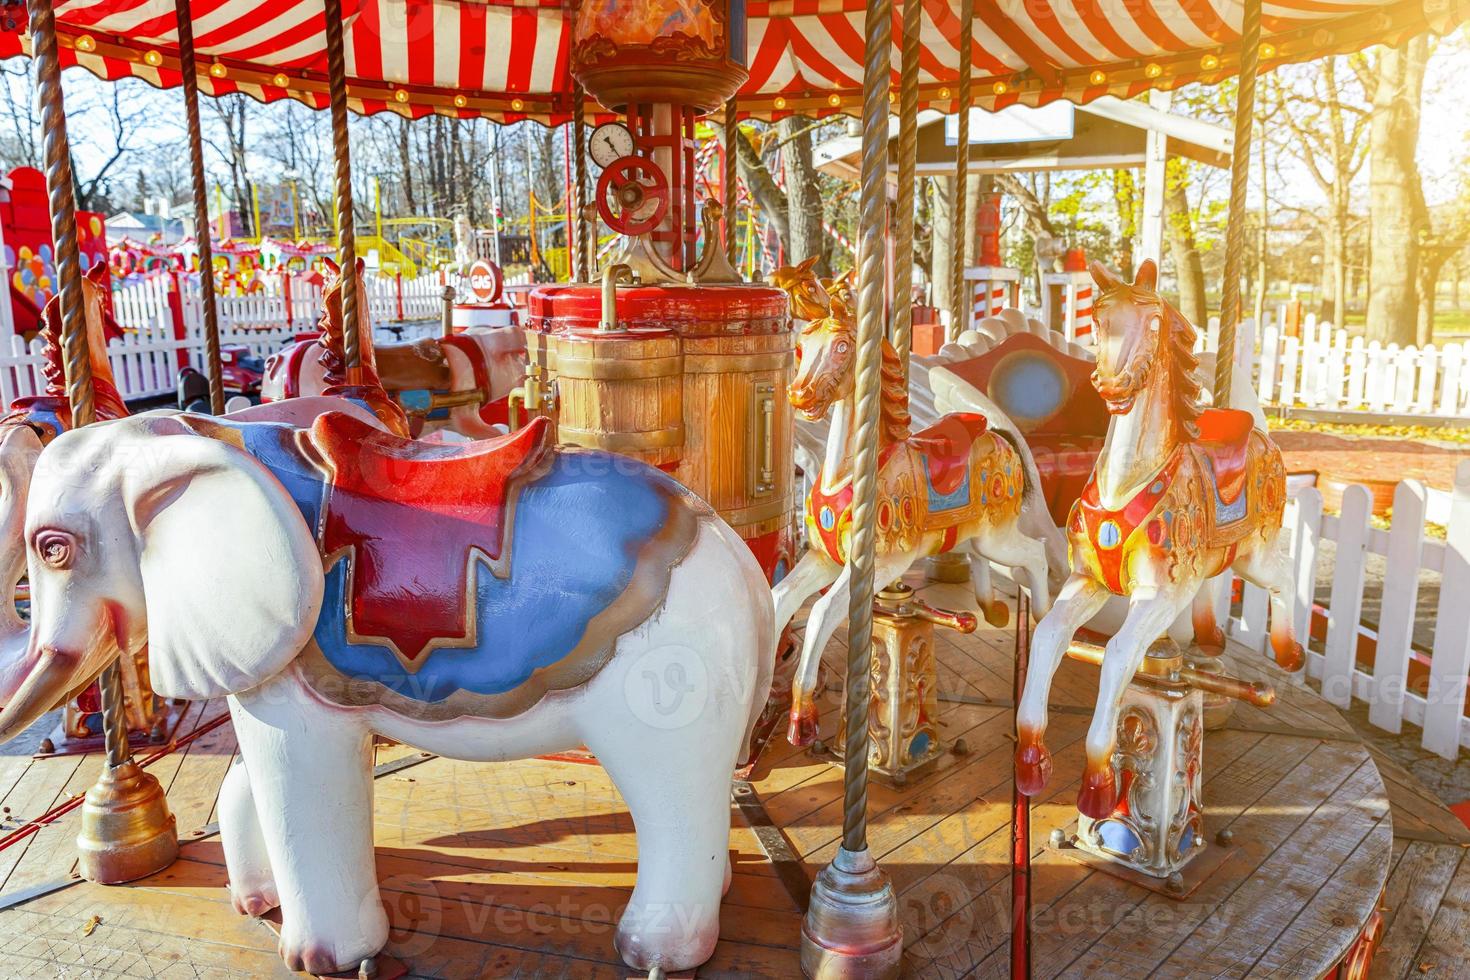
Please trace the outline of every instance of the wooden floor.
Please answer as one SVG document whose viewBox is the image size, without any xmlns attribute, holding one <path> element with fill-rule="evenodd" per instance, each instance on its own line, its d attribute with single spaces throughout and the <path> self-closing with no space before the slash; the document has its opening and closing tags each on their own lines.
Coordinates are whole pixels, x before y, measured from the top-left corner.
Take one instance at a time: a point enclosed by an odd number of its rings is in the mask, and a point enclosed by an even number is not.
<svg viewBox="0 0 1470 980">
<path fill-rule="evenodd" d="M 1034 972 L 1037 977 L 1319 976 L 1342 954 L 1383 895 L 1384 935 L 1373 977 L 1470 977 L 1470 833 L 1403 770 L 1374 759 L 1334 710 L 1309 692 L 1286 688 L 1273 710 L 1240 707 L 1227 728 L 1206 736 L 1207 832 L 1233 829 L 1235 852 L 1188 901 L 1176 902 L 1085 867 L 1045 846 L 1050 829 L 1070 825 L 1095 670 L 1068 662 L 1057 677 L 1050 739 L 1057 761 L 1054 783 L 1034 807 Z M 378 867 L 394 926 L 391 951 L 424 977 L 613 977 L 626 975 L 611 945 L 614 922 L 633 884 L 637 858 L 631 822 L 607 776 L 596 766 L 535 761 L 498 765 L 466 764 L 384 746 L 376 785 Z M 235 915 L 225 895 L 223 857 L 211 828 L 215 795 L 236 748 L 228 721 L 149 766 L 165 785 L 184 840 L 183 858 L 166 872 L 132 886 L 107 888 L 81 883 L 7 907 L 8 896 L 66 879 L 74 866 L 75 811 L 0 851 L 0 976 L 232 977 L 285 975 L 268 925 Z M 900 893 L 907 976 L 1008 976 L 1011 633 L 984 629 L 972 637 L 940 632 L 943 738 L 967 748 L 901 791 L 873 785 L 869 845 Z M 700 977 L 797 977 L 801 910 L 810 879 L 833 855 L 840 835 L 841 771 L 782 742 L 771 746 L 770 772 L 732 792 L 733 884 L 723 907 L 721 944 Z M 96 755 L 43 760 L 0 755 L 0 839 L 91 785 L 102 762 Z M 221 708 L 192 706 L 179 734 L 206 727 Z M 925 594 L 936 605 L 970 605 L 954 587 L 932 586 Z M 1235 650 L 1231 670 L 1266 677 L 1273 669 Z M 824 729 L 836 722 L 835 694 L 824 703 Z"/>
</svg>

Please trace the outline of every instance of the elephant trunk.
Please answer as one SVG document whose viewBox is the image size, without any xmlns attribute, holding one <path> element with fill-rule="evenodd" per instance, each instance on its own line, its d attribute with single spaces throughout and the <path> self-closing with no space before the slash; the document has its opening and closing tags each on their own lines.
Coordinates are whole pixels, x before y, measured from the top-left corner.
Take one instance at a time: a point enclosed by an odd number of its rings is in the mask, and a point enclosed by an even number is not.
<svg viewBox="0 0 1470 980">
<path fill-rule="evenodd" d="M 48 648 L 32 653 L 29 649 L 23 660 L 28 668 L 15 694 L 7 700 L 4 709 L 0 711 L 0 743 L 8 741 L 25 730 L 40 717 L 59 703 L 77 686 L 75 679 L 78 674 L 76 657 L 58 650 Z"/>
<path fill-rule="evenodd" d="M 102 602 L 91 616 L 78 612 L 67 617 L 62 630 L 53 635 L 41 625 L 34 627 L 22 652 L 0 669 L 0 696 L 5 699 L 0 713 L 0 744 L 24 731 L 41 716 L 90 683 L 119 653 L 121 646 L 110 607 Z"/>
</svg>

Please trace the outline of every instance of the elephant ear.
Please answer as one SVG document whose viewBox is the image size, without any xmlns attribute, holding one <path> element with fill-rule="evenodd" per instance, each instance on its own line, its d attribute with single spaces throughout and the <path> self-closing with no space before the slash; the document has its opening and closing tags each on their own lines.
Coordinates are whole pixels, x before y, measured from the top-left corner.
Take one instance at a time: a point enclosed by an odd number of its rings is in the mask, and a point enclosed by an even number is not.
<svg viewBox="0 0 1470 980">
<path fill-rule="evenodd" d="M 122 496 L 138 540 L 139 565 L 147 614 L 150 672 L 154 688 L 160 695 L 200 700 L 248 690 L 276 675 L 293 660 L 313 632 L 323 595 L 323 569 L 318 549 L 299 511 L 273 474 L 247 453 L 215 438 L 197 434 L 173 420 L 158 420 L 155 427 L 178 432 L 151 445 L 147 466 L 129 467 L 122 480 Z"/>
</svg>

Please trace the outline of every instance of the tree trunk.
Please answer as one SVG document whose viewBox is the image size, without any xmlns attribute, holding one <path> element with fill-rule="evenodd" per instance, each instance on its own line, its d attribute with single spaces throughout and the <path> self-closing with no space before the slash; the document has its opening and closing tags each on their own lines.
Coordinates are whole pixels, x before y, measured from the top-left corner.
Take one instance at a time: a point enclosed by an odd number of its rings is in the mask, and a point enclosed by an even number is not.
<svg viewBox="0 0 1470 980">
<path fill-rule="evenodd" d="M 1425 210 L 1415 153 L 1418 140 L 1422 83 L 1430 45 L 1422 34 L 1398 48 L 1385 49 L 1377 60 L 1377 83 L 1373 94 L 1370 145 L 1370 213 L 1371 267 L 1366 336 L 1384 343 L 1412 344 L 1416 339 L 1418 315 L 1417 293 L 1419 258 L 1418 231 L 1424 226 Z"/>
<path fill-rule="evenodd" d="M 780 121 L 778 130 L 785 181 L 789 232 L 786 244 L 787 260 L 794 263 L 815 255 L 821 256 L 815 269 L 822 275 L 830 274 L 824 229 L 824 209 L 817 173 L 814 168 L 812 154 L 812 121 L 804 116 L 787 116 Z"/>
<path fill-rule="evenodd" d="M 932 202 L 933 224 L 931 252 L 932 287 L 931 304 L 940 310 L 950 310 L 952 306 L 952 285 L 950 272 L 956 239 L 955 217 L 952 206 L 954 191 L 954 177 L 935 177 L 932 186 L 934 196 Z"/>
<path fill-rule="evenodd" d="M 744 131 L 737 128 L 736 139 L 738 164 L 741 178 L 766 219 L 774 224 L 777 235 L 784 247 L 789 237 L 789 206 L 786 193 L 777 185 L 770 171 Z"/>
<path fill-rule="evenodd" d="M 1169 179 L 1165 200 L 1171 252 L 1179 291 L 1179 310 L 1198 329 L 1203 330 L 1208 322 L 1204 273 L 1193 230 L 1191 212 L 1184 183 L 1177 179 Z"/>
</svg>

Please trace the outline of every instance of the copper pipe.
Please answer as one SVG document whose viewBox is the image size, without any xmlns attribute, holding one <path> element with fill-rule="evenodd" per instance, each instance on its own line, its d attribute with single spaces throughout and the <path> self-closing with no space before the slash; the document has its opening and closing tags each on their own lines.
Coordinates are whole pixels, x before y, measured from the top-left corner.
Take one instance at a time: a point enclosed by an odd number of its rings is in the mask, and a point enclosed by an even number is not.
<svg viewBox="0 0 1470 980">
<path fill-rule="evenodd" d="M 951 320 L 947 339 L 954 340 L 967 328 L 973 304 L 972 298 L 966 295 L 965 264 L 965 247 L 970 231 L 970 218 L 966 213 L 970 149 L 969 144 L 969 110 L 972 100 L 974 0 L 960 0 L 960 40 L 958 85 L 959 101 L 957 122 L 956 170 L 952 203 Z"/>
<path fill-rule="evenodd" d="M 918 77 L 922 0 L 904 0 L 902 25 L 899 112 L 897 195 L 895 206 L 896 226 L 894 230 L 894 272 L 892 340 L 903 367 L 903 376 L 907 377 L 912 347 L 912 298 L 913 244 L 916 180 Z"/>
<path fill-rule="evenodd" d="M 1171 672 L 1173 677 L 1154 676 L 1141 669 L 1135 679 L 1148 683 L 1168 683 L 1174 678 L 1180 684 L 1203 691 L 1243 701 L 1258 707 L 1269 707 L 1276 702 L 1275 688 L 1268 683 L 1247 681 L 1225 675 L 1201 671 L 1185 666 L 1179 666 Z M 1105 647 L 1094 643 L 1074 640 L 1068 647 L 1066 655 L 1073 660 L 1098 666 L 1102 665 Z"/>
<path fill-rule="evenodd" d="M 1242 28 L 1241 68 L 1235 112 L 1231 168 L 1231 181 L 1227 217 L 1226 248 L 1214 387 L 1214 405 L 1228 408 L 1231 398 L 1237 325 L 1242 313 L 1240 282 L 1244 260 L 1245 235 L 1244 231 L 1245 209 L 1261 37 L 1261 0 L 1245 0 Z"/>
<path fill-rule="evenodd" d="M 361 357 L 359 329 L 359 294 L 356 264 L 354 214 L 350 160 L 346 73 L 341 0 L 323 0 L 325 11 L 324 29 L 327 54 L 331 125 L 335 164 L 335 185 L 339 230 L 338 262 L 342 277 L 342 300 L 344 361 L 349 383 L 357 383 Z"/>
<path fill-rule="evenodd" d="M 191 179 L 199 260 L 201 297 L 203 308 L 206 372 L 209 385 L 211 413 L 217 416 L 224 414 L 224 395 L 217 306 L 213 280 L 212 235 L 209 223 L 198 92 L 197 68 L 189 0 L 175 0 L 181 76 L 185 103 Z"/>
<path fill-rule="evenodd" d="M 886 187 L 888 163 L 888 93 L 891 70 L 891 6 L 889 0 L 869 0 L 866 13 L 857 279 L 858 310 L 853 467 L 853 520 L 848 562 L 850 577 L 848 655 L 846 664 L 843 847 L 852 854 L 865 851 L 872 640 L 872 604 L 875 574 L 881 356 L 884 338 Z"/>
</svg>

